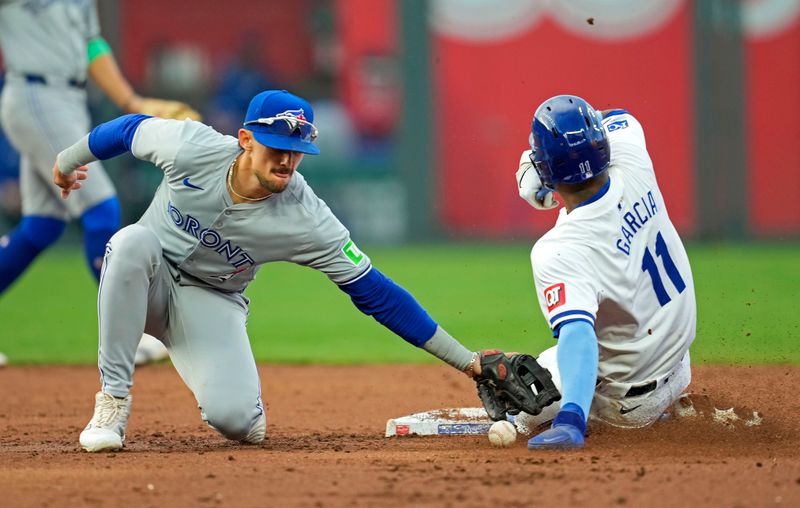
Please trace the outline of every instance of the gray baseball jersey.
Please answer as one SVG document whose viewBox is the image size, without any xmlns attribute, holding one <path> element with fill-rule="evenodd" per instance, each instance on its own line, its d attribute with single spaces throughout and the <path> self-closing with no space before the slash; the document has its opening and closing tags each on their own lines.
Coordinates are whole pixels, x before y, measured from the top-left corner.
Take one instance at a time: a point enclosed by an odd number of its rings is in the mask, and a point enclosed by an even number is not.
<svg viewBox="0 0 800 508">
<path fill-rule="evenodd" d="M 133 139 L 132 154 L 138 158 L 152 162 L 164 171 L 165 176 L 152 202 L 139 223 L 155 233 L 162 245 L 164 256 L 183 285 L 203 285 L 229 292 L 241 292 L 253 278 L 261 264 L 274 261 L 286 261 L 322 270 L 335 283 L 353 280 L 369 268 L 371 260 L 349 240 L 349 233 L 323 201 L 316 196 L 301 174 L 295 173 L 285 191 L 260 202 L 233 204 L 226 186 L 226 173 L 241 150 L 235 137 L 226 136 L 199 122 L 151 118 L 140 124 Z"/>
<path fill-rule="evenodd" d="M 52 168 L 57 154 L 87 133 L 90 127 L 90 120 L 86 106 L 86 92 L 80 85 L 86 78 L 88 62 L 87 42 L 99 35 L 95 0 L 0 0 L 0 40 L 6 71 L 6 82 L 0 100 L 0 123 L 14 147 L 21 155 L 21 187 L 23 214 L 62 218 L 79 217 L 86 209 L 114 195 L 114 189 L 100 163 L 92 163 L 92 179 L 75 200 L 61 200 L 59 190 L 52 185 Z"/>
<path fill-rule="evenodd" d="M 95 0 L 0 0 L 0 46 L 3 50 L 6 72 L 18 74 L 31 74 L 82 80 L 86 77 L 87 65 L 87 43 L 92 39 L 100 36 L 100 31 Z"/>
<path fill-rule="evenodd" d="M 132 385 L 133 357 L 142 329 L 164 340 L 174 365 L 195 396 L 205 421 L 230 439 L 241 439 L 260 428 L 264 421 L 259 378 L 246 330 L 248 302 L 241 292 L 254 277 L 260 265 L 272 261 L 288 261 L 324 271 L 333 282 L 340 283 L 356 279 L 370 269 L 370 259 L 356 248 L 344 227 L 296 171 L 286 189 L 260 202 L 233 204 L 227 189 L 226 173 L 241 152 L 237 138 L 225 136 L 202 123 L 151 118 L 139 124 L 131 144 L 132 155 L 155 164 L 164 171 L 164 178 L 151 204 L 139 222 L 119 230 L 108 244 L 98 298 L 100 341 L 100 367 L 103 392 L 119 397 L 127 396 Z"/>
</svg>

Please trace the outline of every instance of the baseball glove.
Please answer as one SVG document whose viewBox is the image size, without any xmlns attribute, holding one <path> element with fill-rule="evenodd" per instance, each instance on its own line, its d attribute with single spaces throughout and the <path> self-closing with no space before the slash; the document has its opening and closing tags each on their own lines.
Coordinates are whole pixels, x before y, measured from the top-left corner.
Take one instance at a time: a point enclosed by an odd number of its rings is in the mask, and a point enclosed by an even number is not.
<svg viewBox="0 0 800 508">
<path fill-rule="evenodd" d="M 157 99 L 155 98 L 140 98 L 132 107 L 136 112 L 147 115 L 168 119 L 183 120 L 187 118 L 198 121 L 201 119 L 201 115 L 187 104 L 179 101 Z"/>
<path fill-rule="evenodd" d="M 496 421 L 506 419 L 506 414 L 515 415 L 522 411 L 535 416 L 553 402 L 560 400 L 561 396 L 553 382 L 549 371 L 539 365 L 531 355 L 517 354 L 508 355 L 498 350 L 486 350 L 479 353 L 481 373 L 475 376 L 479 396 L 490 418 Z"/>
</svg>

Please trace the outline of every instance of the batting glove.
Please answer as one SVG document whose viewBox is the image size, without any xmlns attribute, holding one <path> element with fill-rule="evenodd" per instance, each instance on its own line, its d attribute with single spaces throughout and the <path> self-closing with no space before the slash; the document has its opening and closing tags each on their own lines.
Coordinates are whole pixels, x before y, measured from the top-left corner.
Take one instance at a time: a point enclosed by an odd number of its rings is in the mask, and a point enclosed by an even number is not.
<svg viewBox="0 0 800 508">
<path fill-rule="evenodd" d="M 516 173 L 516 179 L 518 186 L 518 191 L 521 198 L 538 210 L 548 210 L 558 207 L 560 203 L 555 199 L 553 190 L 543 186 L 542 182 L 533 166 L 532 162 L 530 158 L 531 150 L 524 150 L 520 158 L 519 167 Z"/>
</svg>

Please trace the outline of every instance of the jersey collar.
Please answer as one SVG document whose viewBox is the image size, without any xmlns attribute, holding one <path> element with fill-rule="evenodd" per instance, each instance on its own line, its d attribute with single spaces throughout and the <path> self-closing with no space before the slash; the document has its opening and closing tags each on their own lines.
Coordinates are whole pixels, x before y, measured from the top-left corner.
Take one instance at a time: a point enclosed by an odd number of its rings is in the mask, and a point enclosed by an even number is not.
<svg viewBox="0 0 800 508">
<path fill-rule="evenodd" d="M 621 195 L 620 181 L 613 179 L 610 174 L 607 183 L 593 196 L 576 207 L 569 213 L 566 212 L 566 207 L 562 207 L 559 211 L 559 216 L 556 223 L 557 225 L 563 223 L 586 218 L 594 217 L 606 212 L 610 207 L 615 206 L 617 201 Z"/>
<path fill-rule="evenodd" d="M 608 191 L 610 187 L 611 180 L 610 175 L 606 182 L 597 193 L 592 196 L 587 200 L 581 203 L 574 208 L 576 209 L 588 205 L 597 201 L 603 197 Z"/>
</svg>

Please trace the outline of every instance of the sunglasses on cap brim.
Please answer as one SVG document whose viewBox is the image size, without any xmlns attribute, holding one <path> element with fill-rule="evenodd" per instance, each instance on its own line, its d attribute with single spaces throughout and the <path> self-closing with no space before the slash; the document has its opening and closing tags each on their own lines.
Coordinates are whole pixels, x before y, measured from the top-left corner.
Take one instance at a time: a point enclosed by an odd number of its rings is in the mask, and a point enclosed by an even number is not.
<svg viewBox="0 0 800 508">
<path fill-rule="evenodd" d="M 243 126 L 256 125 L 262 125 L 267 128 L 259 129 L 260 132 L 285 136 L 293 136 L 298 133 L 301 140 L 310 142 L 315 140 L 318 136 L 318 130 L 312 123 L 295 117 L 287 116 L 262 118 L 245 122 Z"/>
</svg>

